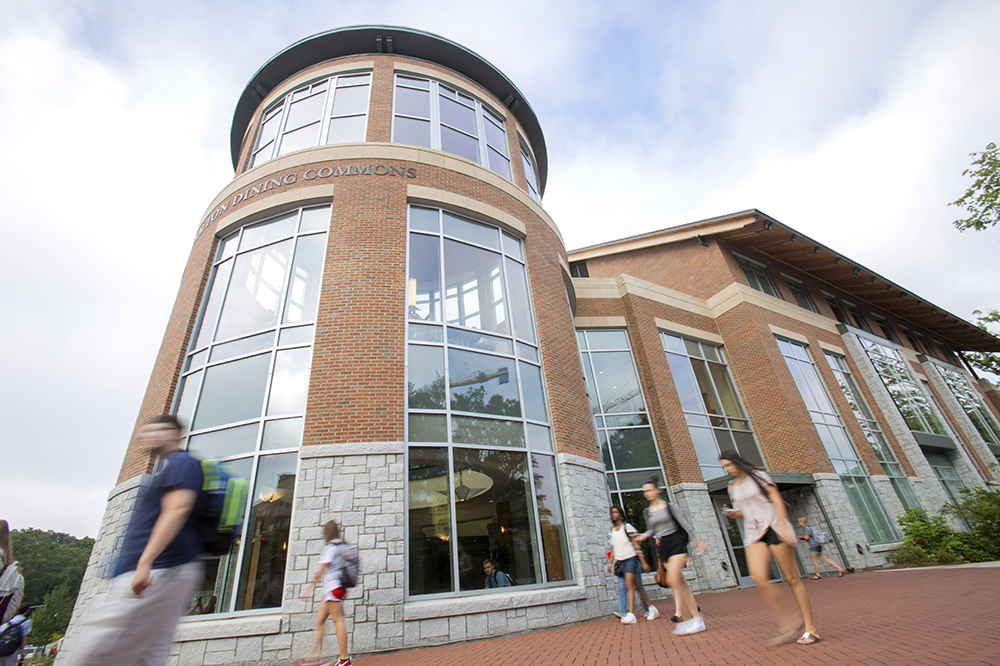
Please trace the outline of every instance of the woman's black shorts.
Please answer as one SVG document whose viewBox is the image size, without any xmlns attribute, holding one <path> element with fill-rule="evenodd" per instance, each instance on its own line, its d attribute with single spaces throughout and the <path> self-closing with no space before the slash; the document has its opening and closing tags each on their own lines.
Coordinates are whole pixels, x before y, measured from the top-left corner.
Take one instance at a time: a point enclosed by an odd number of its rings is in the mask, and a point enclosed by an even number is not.
<svg viewBox="0 0 1000 666">
<path fill-rule="evenodd" d="M 659 544 L 659 554 L 661 562 L 667 562 L 673 555 L 685 554 L 688 541 L 688 534 L 682 530 L 679 530 L 661 538 Z"/>
<path fill-rule="evenodd" d="M 782 542 L 780 538 L 774 530 L 769 526 L 767 530 L 763 535 L 760 540 L 767 544 L 769 546 L 778 545 Z"/>
</svg>

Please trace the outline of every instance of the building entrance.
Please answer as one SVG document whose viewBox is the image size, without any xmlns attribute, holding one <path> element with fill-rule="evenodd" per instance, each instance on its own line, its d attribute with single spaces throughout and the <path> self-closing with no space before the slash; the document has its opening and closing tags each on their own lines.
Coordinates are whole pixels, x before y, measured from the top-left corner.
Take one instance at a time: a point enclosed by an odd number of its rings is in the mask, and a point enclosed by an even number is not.
<svg viewBox="0 0 1000 666">
<path fill-rule="evenodd" d="M 741 587 L 749 587 L 753 586 L 746 560 L 745 551 L 743 526 L 741 521 L 728 519 L 722 513 L 722 509 L 730 503 L 727 495 L 723 494 L 711 497 L 726 545 L 735 581 Z M 785 580 L 772 558 L 770 565 L 770 576 L 772 581 L 781 581 Z"/>
</svg>

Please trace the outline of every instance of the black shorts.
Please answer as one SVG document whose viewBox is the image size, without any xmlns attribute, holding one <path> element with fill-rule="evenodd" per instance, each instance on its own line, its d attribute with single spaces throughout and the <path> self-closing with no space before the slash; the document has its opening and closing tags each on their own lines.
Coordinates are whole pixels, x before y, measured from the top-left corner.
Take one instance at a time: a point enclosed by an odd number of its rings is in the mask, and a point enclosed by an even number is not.
<svg viewBox="0 0 1000 666">
<path fill-rule="evenodd" d="M 779 536 L 775 533 L 771 527 L 768 527 L 767 531 L 764 534 L 759 541 L 766 543 L 769 546 L 779 545 L 782 542 Z"/>
<path fill-rule="evenodd" d="M 665 563 L 674 555 L 685 554 L 688 541 L 688 535 L 682 529 L 661 538 L 659 544 L 659 556 L 661 561 Z"/>
</svg>

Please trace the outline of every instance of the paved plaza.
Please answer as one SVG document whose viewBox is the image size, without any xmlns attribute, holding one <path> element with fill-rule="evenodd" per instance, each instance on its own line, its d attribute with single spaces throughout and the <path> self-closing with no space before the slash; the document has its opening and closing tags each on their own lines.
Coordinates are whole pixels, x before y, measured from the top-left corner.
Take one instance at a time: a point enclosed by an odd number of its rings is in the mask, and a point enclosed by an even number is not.
<svg viewBox="0 0 1000 666">
<path fill-rule="evenodd" d="M 638 666 L 653 664 L 682 666 L 795 664 L 832 666 L 844 664 L 929 666 L 940 665 L 1000 664 L 1000 567 L 994 566 L 971 566 L 864 572 L 806 582 L 822 642 L 808 647 L 793 644 L 771 649 L 762 641 L 776 632 L 771 619 L 756 589 L 697 595 L 709 630 L 692 636 L 673 636 L 668 618 L 674 608 L 670 599 L 655 602 L 663 617 L 652 622 L 641 619 L 637 625 L 623 625 L 613 617 L 564 627 L 499 638 L 357 658 L 357 666 L 480 666 L 522 664 L 533 666 L 581 665 Z M 793 602 L 785 585 L 788 602 Z"/>
</svg>

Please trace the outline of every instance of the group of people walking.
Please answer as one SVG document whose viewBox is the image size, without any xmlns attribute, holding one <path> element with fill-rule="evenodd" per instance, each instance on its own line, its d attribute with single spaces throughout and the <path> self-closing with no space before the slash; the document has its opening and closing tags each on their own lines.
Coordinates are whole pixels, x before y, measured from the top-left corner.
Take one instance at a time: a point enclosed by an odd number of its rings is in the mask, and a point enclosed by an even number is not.
<svg viewBox="0 0 1000 666">
<path fill-rule="evenodd" d="M 820 559 L 836 568 L 840 577 L 846 571 L 821 553 L 825 535 L 808 525 L 805 518 L 798 519 L 804 533 L 801 538 L 797 536 L 784 501 L 773 479 L 734 451 L 724 451 L 719 458 L 726 473 L 732 477 L 727 488 L 732 506 L 722 510 L 726 518 L 743 521 L 746 562 L 750 576 L 770 610 L 777 625 L 777 633 L 768 641 L 773 646 L 795 641 L 801 645 L 813 645 L 821 640 L 814 623 L 809 596 L 795 566 L 794 548 L 800 540 L 807 541 L 818 579 Z M 611 551 L 608 571 L 619 575 L 619 612 L 615 613 L 624 624 L 636 624 L 635 595 L 640 596 L 647 621 L 656 619 L 660 612 L 651 604 L 641 581 L 641 573 L 651 571 L 640 544 L 650 538 L 655 539 L 659 556 L 657 582 L 672 589 L 675 611 L 671 619 L 676 625 L 672 633 L 682 636 L 706 631 L 704 618 L 683 574 L 688 559 L 687 544 L 693 539 L 701 556 L 708 548 L 695 533 L 678 506 L 665 500 L 657 479 L 653 476 L 643 484 L 643 493 L 648 505 L 643 514 L 647 530 L 641 533 L 626 521 L 625 511 L 617 505 L 611 508 Z M 773 558 L 792 592 L 798 612 L 792 609 L 776 586 L 771 581 L 770 564 Z"/>
</svg>

